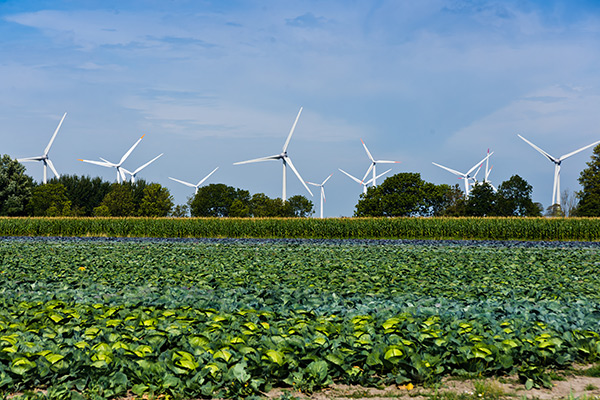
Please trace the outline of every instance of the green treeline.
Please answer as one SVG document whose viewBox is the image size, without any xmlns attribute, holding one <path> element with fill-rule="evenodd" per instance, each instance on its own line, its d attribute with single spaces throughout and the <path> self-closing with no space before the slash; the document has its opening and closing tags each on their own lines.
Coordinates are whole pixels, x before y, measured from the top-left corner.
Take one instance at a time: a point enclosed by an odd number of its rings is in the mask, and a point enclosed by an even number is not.
<svg viewBox="0 0 600 400">
<path fill-rule="evenodd" d="M 84 236 L 190 238 L 198 237 L 215 238 L 223 237 L 236 238 L 304 238 L 327 239 L 444 239 L 507 240 L 600 241 L 600 218 L 514 218 L 480 217 L 410 218 L 338 218 L 332 219 L 280 218 L 124 218 L 23 217 L 19 218 L 0 218 L 0 236 Z"/>
<path fill-rule="evenodd" d="M 262 193 L 251 194 L 248 190 L 231 187 L 221 183 L 201 187 L 182 205 L 175 205 L 168 189 L 157 183 L 148 183 L 141 179 L 133 183 L 110 183 L 98 178 L 71 176 L 67 175 L 52 179 L 46 184 L 38 184 L 25 174 L 25 167 L 5 154 L 0 159 L 0 216 L 18 216 L 51 217 L 55 216 L 86 217 L 201 217 L 271 218 L 308 217 L 314 214 L 313 202 L 300 195 L 293 196 L 285 201 L 279 198 L 272 199 Z M 544 206 L 532 201 L 533 187 L 519 175 L 514 175 L 496 187 L 487 182 L 472 182 L 470 194 L 466 197 L 458 185 L 434 184 L 423 180 L 419 173 L 404 172 L 391 176 L 376 187 L 369 187 L 366 193 L 361 194 L 355 207 L 354 217 L 536 217 L 544 213 Z M 600 217 L 600 145 L 595 148 L 587 168 L 581 172 L 579 182 L 583 189 L 573 195 L 563 193 L 562 204 L 554 204 L 546 209 L 545 216 L 555 216 Z M 454 237 L 444 232 L 443 237 Z"/>
<path fill-rule="evenodd" d="M 113 183 L 107 182 L 98 177 L 76 176 L 65 175 L 49 180 L 47 184 L 38 184 L 25 174 L 25 168 L 7 155 L 0 157 L 0 216 L 56 217 L 60 216 L 79 217 L 185 217 L 190 215 L 198 217 L 307 217 L 313 213 L 313 203 L 302 195 L 291 196 L 286 202 L 279 198 L 272 199 L 261 192 L 251 195 L 249 191 L 238 189 L 222 184 L 213 184 L 202 187 L 184 205 L 174 205 L 172 196 L 167 188 L 157 183 L 148 183 L 142 179 L 134 182 Z"/>
</svg>

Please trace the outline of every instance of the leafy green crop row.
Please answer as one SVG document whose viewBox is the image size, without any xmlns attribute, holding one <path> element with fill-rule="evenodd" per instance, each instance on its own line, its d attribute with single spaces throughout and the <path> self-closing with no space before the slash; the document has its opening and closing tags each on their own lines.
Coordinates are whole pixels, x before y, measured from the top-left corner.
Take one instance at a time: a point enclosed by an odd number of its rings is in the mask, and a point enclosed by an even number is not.
<svg viewBox="0 0 600 400">
<path fill-rule="evenodd" d="M 431 381 L 448 374 L 471 376 L 518 373 L 527 385 L 548 384 L 547 368 L 562 368 L 576 361 L 594 361 L 600 359 L 600 278 L 595 275 L 600 259 L 597 251 L 591 248 L 565 249 L 440 246 L 289 245 L 147 242 L 24 241 L 0 240 L 0 390 L 7 392 L 33 388 L 49 388 L 49 393 L 106 397 L 124 395 L 128 390 L 138 395 L 166 393 L 183 397 L 242 396 L 257 395 L 279 384 L 310 392 L 334 381 L 366 385 Z"/>
<path fill-rule="evenodd" d="M 600 219 L 594 218 L 387 218 L 353 218 L 319 219 L 297 218 L 288 219 L 276 218 L 255 219 L 237 218 L 0 218 L 0 235 L 9 236 L 99 236 L 122 237 L 166 237 L 175 238 L 198 237 L 263 238 L 383 238 L 513 240 L 563 240 L 600 241 Z"/>
</svg>

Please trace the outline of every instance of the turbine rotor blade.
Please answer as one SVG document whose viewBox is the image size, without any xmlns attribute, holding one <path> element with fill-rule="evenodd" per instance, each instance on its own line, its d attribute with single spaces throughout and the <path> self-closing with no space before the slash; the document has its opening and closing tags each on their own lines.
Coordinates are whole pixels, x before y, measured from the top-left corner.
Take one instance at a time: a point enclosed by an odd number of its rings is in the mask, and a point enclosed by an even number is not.
<svg viewBox="0 0 600 400">
<path fill-rule="evenodd" d="M 135 175 L 147 166 L 162 156 L 165 153 L 162 153 L 156 157 L 143 165 L 139 167 L 132 173 L 130 173 L 131 175 Z"/>
<path fill-rule="evenodd" d="M 589 145 L 583 147 L 579 149 L 567 154 L 560 157 L 558 161 L 562 161 L 584 150 L 600 143 L 600 141 L 597 141 Z"/>
<path fill-rule="evenodd" d="M 117 166 L 116 169 L 117 169 L 117 173 L 120 174 L 123 183 L 124 182 L 126 181 L 126 175 L 124 169 L 119 166 Z"/>
<path fill-rule="evenodd" d="M 322 183 L 321 186 L 325 185 L 326 182 L 330 179 L 333 174 L 334 173 L 330 174 Z"/>
<path fill-rule="evenodd" d="M 65 112 L 56 129 L 50 141 L 44 151 L 44 156 L 47 156 L 49 151 L 58 132 L 67 114 L 66 112 Z"/>
<path fill-rule="evenodd" d="M 101 157 L 99 157 L 100 159 L 101 160 L 108 164 L 109 165 L 114 167 L 118 164 L 115 164 Z"/>
<path fill-rule="evenodd" d="M 322 185 L 317 184 L 312 182 L 306 181 L 307 184 L 319 187 Z"/>
<path fill-rule="evenodd" d="M 175 178 L 169 177 L 168 178 L 172 180 L 180 183 L 190 187 L 194 188 L 197 186 L 191 183 L 180 180 Z"/>
<path fill-rule="evenodd" d="M 552 156 L 548 153 L 543 150 L 531 142 L 520 135 L 518 134 L 519 137 L 535 149 L 551 161 L 555 163 L 559 162 L 560 160 Z"/>
<path fill-rule="evenodd" d="M 110 165 L 112 164 L 105 161 L 86 160 L 82 159 L 77 159 L 80 161 L 96 165 L 99 165 L 105 167 L 114 167 L 114 165 Z"/>
<path fill-rule="evenodd" d="M 120 166 L 128 157 L 140 142 L 143 138 L 145 135 L 145 134 L 141 136 L 134 144 L 123 156 L 120 161 L 117 165 Z"/>
<path fill-rule="evenodd" d="M 376 163 L 372 163 L 368 169 L 367 170 L 361 182 L 364 182 L 367 177 L 373 168 L 374 168 L 375 164 Z"/>
<path fill-rule="evenodd" d="M 389 169 L 380 174 L 376 176 L 376 180 L 377 179 L 382 176 L 391 171 L 391 169 Z"/>
<path fill-rule="evenodd" d="M 198 187 L 204 183 L 216 170 L 218 170 L 219 167 L 217 167 L 206 176 L 201 180 L 200 180 L 196 186 L 197 187 Z"/>
<path fill-rule="evenodd" d="M 54 174 L 56 178 L 60 178 L 60 176 L 54 166 L 51 160 L 50 159 L 46 159 L 46 162 L 47 164 L 50 168 Z"/>
<path fill-rule="evenodd" d="M 378 164 L 381 163 L 401 163 L 400 161 L 396 161 L 382 160 L 377 160 L 374 162 Z"/>
<path fill-rule="evenodd" d="M 487 154 L 481 161 L 473 166 L 465 175 L 465 176 L 469 176 L 472 171 L 476 169 L 478 165 L 480 169 L 481 167 L 481 165 L 494 153 L 492 152 L 488 154 Z"/>
<path fill-rule="evenodd" d="M 299 111 L 292 127 L 289 134 L 283 147 L 283 153 L 286 153 L 290 141 L 292 136 L 295 129 L 303 108 L 301 107 Z"/>
<path fill-rule="evenodd" d="M 263 157 L 255 159 L 248 160 L 234 163 L 233 165 L 239 165 L 243 164 L 259 162 L 275 160 L 278 160 L 284 157 L 281 155 L 273 155 L 271 156 Z"/>
<path fill-rule="evenodd" d="M 466 175 L 450 168 L 443 166 L 434 162 L 431 163 L 452 173 L 453 174 L 461 177 L 465 177 Z"/>
<path fill-rule="evenodd" d="M 356 182 L 360 184 L 363 183 L 359 179 L 351 175 L 345 171 L 341 169 L 338 168 L 340 171 Z"/>
<path fill-rule="evenodd" d="M 290 158 L 286 156 L 285 158 L 284 156 L 284 160 L 290 167 L 302 184 L 311 195 L 312 196 L 314 196 L 297 170 L 294 166 Z"/>
<path fill-rule="evenodd" d="M 18 162 L 27 162 L 40 161 L 44 160 L 44 157 L 42 156 L 38 156 L 36 157 L 30 157 L 17 159 Z"/>
<path fill-rule="evenodd" d="M 362 139 L 360 139 L 370 160 L 373 162 L 375 162 L 375 161 L 368 149 L 366 145 Z"/>
</svg>

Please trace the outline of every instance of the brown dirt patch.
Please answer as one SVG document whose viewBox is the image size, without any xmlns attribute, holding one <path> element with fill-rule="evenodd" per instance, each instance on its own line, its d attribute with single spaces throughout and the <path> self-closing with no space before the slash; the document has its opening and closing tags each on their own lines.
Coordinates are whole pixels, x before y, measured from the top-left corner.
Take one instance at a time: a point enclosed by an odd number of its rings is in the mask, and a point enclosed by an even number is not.
<svg viewBox="0 0 600 400">
<path fill-rule="evenodd" d="M 489 378 L 484 379 L 468 380 L 449 378 L 434 386 L 415 386 L 410 390 L 405 386 L 389 386 L 381 389 L 344 385 L 334 385 L 324 390 L 308 395 L 301 393 L 278 389 L 274 390 L 266 395 L 270 399 L 278 399 L 286 392 L 298 399 L 307 400 L 354 400 L 361 399 L 378 400 L 401 399 L 421 400 L 438 399 L 444 400 L 497 399 L 523 399 L 544 400 L 567 399 L 600 399 L 600 378 L 570 375 L 566 375 L 563 380 L 553 381 L 553 386 L 550 390 L 544 388 L 527 390 L 517 377 Z"/>
</svg>

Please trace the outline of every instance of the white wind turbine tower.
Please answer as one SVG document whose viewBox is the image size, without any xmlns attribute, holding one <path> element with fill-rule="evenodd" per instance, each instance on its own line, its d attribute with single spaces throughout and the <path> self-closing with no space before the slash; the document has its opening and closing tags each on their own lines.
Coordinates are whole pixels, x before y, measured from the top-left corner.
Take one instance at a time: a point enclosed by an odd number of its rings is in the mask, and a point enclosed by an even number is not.
<svg viewBox="0 0 600 400">
<path fill-rule="evenodd" d="M 552 198 L 552 205 L 558 204 L 559 208 L 561 206 L 560 201 L 560 169 L 562 161 L 582 151 L 587 149 L 600 143 L 600 141 L 597 141 L 574 151 L 561 156 L 558 158 L 552 156 L 520 135 L 518 135 L 519 137 L 551 161 L 555 164 L 554 179 Z"/>
<path fill-rule="evenodd" d="M 47 182 L 47 167 L 50 167 L 56 178 L 60 178 L 60 177 L 48 155 L 49 151 L 62 124 L 65 118 L 67 113 L 65 112 L 58 125 L 54 133 L 44 151 L 43 155 L 35 157 L 30 157 L 17 159 L 18 162 L 24 162 L 43 161 L 43 183 L 46 184 Z"/>
<path fill-rule="evenodd" d="M 372 182 L 372 186 L 375 187 L 376 185 L 377 174 L 376 173 L 376 165 L 379 163 L 400 163 L 400 161 L 377 160 L 374 159 L 363 140 L 361 138 L 361 141 L 370 160 L 371 160 L 371 164 L 364 176 L 363 179 L 364 182 L 369 173 L 372 169 L 372 179 L 369 181 Z"/>
<path fill-rule="evenodd" d="M 170 177 L 168 178 L 170 179 L 190 187 L 195 188 L 195 194 L 197 194 L 200 186 L 220 167 L 216 167 L 215 169 L 202 179 L 196 184 L 195 185 L 191 183 L 174 178 Z"/>
<path fill-rule="evenodd" d="M 121 183 L 121 181 L 126 182 L 126 177 L 125 172 L 123 167 L 121 166 L 135 148 L 138 145 L 145 135 L 142 135 L 126 153 L 122 157 L 118 163 L 113 163 L 102 158 L 99 158 L 103 161 L 98 161 L 79 159 L 77 160 L 84 162 L 102 166 L 110 168 L 116 168 L 117 179 L 117 183 Z"/>
<path fill-rule="evenodd" d="M 468 172 L 464 173 L 459 172 L 455 170 L 441 165 L 434 162 L 432 163 L 435 165 L 452 173 L 453 174 L 458 176 L 464 180 L 465 188 L 465 197 L 468 197 L 470 192 L 469 187 L 469 179 L 473 177 L 470 175 L 474 170 L 482 165 L 484 161 L 485 161 L 494 153 L 488 153 L 486 157 L 472 167 Z"/>
<path fill-rule="evenodd" d="M 303 185 L 309 193 L 313 196 L 312 192 L 310 190 L 302 178 L 297 170 L 294 166 L 291 159 L 287 153 L 287 149 L 293 133 L 303 108 L 301 107 L 293 125 L 287 138 L 282 149 L 282 153 L 270 156 L 234 163 L 236 165 L 258 162 L 274 160 L 281 160 L 283 164 L 282 196 L 282 200 L 286 202 L 286 166 L 289 165 L 292 170 Z"/>
<path fill-rule="evenodd" d="M 338 168 L 340 171 L 356 182 L 362 185 L 363 187 L 363 193 L 366 194 L 368 185 L 373 181 L 373 177 L 368 181 L 365 182 L 355 177 L 343 170 Z M 392 170 L 388 169 L 375 177 L 377 179 L 389 172 Z"/>
<path fill-rule="evenodd" d="M 135 183 L 135 178 L 137 174 L 138 173 L 153 162 L 162 156 L 165 153 L 162 153 L 158 155 L 158 156 L 139 167 L 135 170 L 132 172 L 122 167 L 121 169 L 126 173 L 130 175 L 131 177 L 131 183 Z"/>
<path fill-rule="evenodd" d="M 331 174 L 320 184 L 310 182 L 306 182 L 309 184 L 315 186 L 320 187 L 321 194 L 320 199 L 320 217 L 322 220 L 323 216 L 323 209 L 325 198 L 324 184 L 330 179 L 333 174 Z"/>
</svg>

